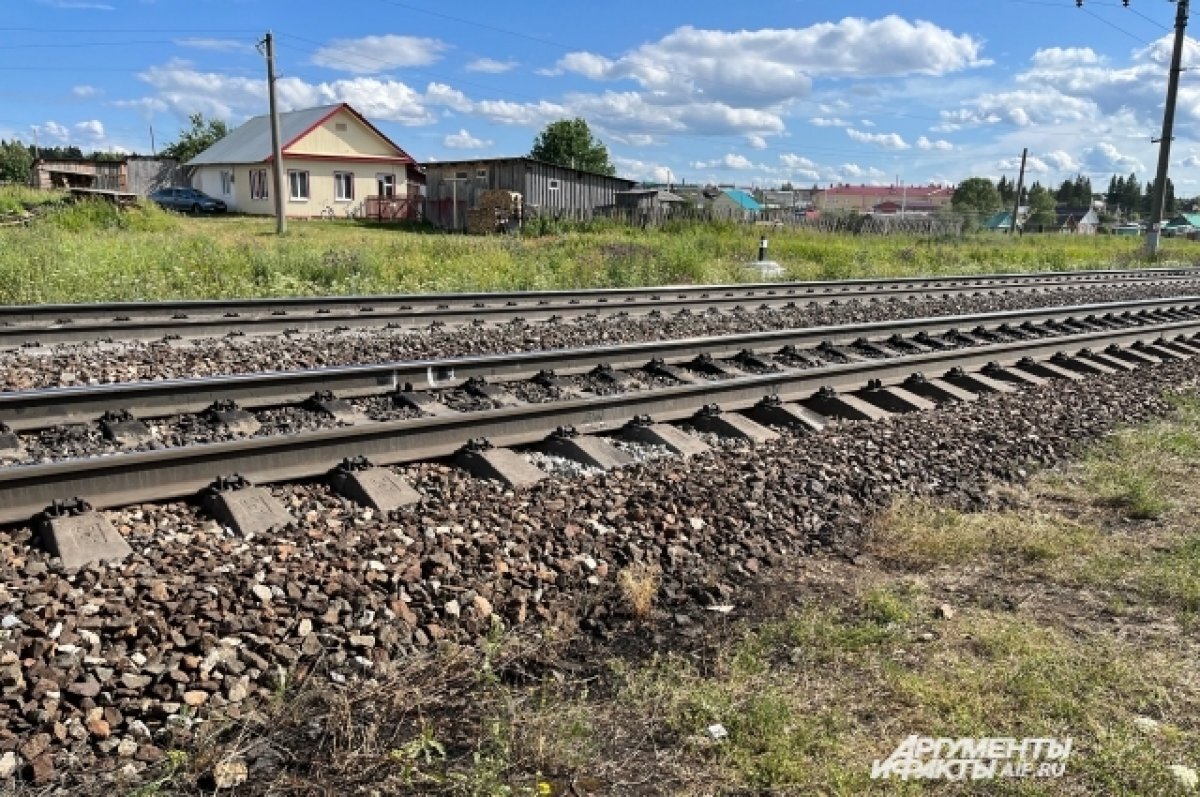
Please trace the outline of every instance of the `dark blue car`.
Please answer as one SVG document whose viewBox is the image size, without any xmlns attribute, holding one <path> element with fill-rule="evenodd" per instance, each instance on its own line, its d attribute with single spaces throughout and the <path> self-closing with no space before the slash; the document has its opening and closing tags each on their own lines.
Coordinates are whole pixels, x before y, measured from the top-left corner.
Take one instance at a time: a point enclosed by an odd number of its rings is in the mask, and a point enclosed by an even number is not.
<svg viewBox="0 0 1200 797">
<path fill-rule="evenodd" d="M 214 198 L 196 189 L 188 187 L 172 187 L 157 190 L 149 194 L 148 198 L 163 207 L 174 211 L 198 213 L 204 212 L 211 213 L 225 212 L 227 208 L 225 202 Z"/>
</svg>

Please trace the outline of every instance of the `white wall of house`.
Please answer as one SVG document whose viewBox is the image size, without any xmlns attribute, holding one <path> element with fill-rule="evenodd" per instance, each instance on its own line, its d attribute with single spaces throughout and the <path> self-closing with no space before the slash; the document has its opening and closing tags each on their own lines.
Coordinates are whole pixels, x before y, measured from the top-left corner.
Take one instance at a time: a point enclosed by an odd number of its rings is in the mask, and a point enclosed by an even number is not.
<svg viewBox="0 0 1200 797">
<path fill-rule="evenodd" d="M 367 159 L 343 160 L 284 157 L 285 212 L 288 217 L 319 217 L 328 206 L 337 217 L 360 211 L 367 196 L 381 194 L 381 181 L 389 178 L 395 195 L 403 198 L 407 192 L 406 169 L 403 164 L 371 162 Z M 215 166 L 198 166 L 192 176 L 192 185 L 207 194 L 225 201 L 230 211 L 255 215 L 273 215 L 275 211 L 273 173 L 269 164 Z M 307 174 L 307 197 L 294 197 L 288 171 Z M 252 196 L 251 185 L 261 178 L 252 178 L 252 172 L 264 172 L 268 195 L 264 199 Z M 335 174 L 349 175 L 342 179 L 343 192 L 337 190 Z M 345 196 L 347 186 L 351 186 L 350 197 Z M 223 173 L 232 176 L 232 181 L 222 177 Z"/>
</svg>

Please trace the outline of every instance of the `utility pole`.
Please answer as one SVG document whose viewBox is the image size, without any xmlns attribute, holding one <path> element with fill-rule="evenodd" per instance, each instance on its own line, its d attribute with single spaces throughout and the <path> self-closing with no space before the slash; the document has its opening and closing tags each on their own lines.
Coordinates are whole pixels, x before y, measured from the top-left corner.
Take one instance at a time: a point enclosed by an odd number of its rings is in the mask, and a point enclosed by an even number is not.
<svg viewBox="0 0 1200 797">
<path fill-rule="evenodd" d="M 260 44 L 264 46 L 267 64 L 270 122 L 272 144 L 273 178 L 275 201 L 277 234 L 286 233 L 286 217 L 284 193 L 284 175 L 282 157 L 280 125 L 276 95 L 275 57 L 273 35 L 269 30 Z"/>
<path fill-rule="evenodd" d="M 1169 75 L 1168 88 L 1161 137 L 1158 141 L 1160 148 L 1151 212 L 1151 225 L 1147 234 L 1146 251 L 1151 257 L 1156 256 L 1159 248 L 1160 228 L 1164 209 L 1168 175 L 1169 161 L 1178 88 L 1182 68 L 1181 64 L 1186 28 L 1188 20 L 1189 0 L 1177 0 L 1177 9 L 1174 45 Z"/>
<path fill-rule="evenodd" d="M 1023 147 L 1021 162 L 1015 195 L 1014 204 L 1010 226 L 1010 234 L 1016 234 L 1017 230 L 1017 222 L 1023 186 L 1023 181 L 1025 172 L 1028 149 Z"/>
<path fill-rule="evenodd" d="M 154 133 L 152 123 L 149 126 L 150 139 L 152 154 L 152 156 L 156 156 L 156 148 L 155 144 Z"/>
</svg>

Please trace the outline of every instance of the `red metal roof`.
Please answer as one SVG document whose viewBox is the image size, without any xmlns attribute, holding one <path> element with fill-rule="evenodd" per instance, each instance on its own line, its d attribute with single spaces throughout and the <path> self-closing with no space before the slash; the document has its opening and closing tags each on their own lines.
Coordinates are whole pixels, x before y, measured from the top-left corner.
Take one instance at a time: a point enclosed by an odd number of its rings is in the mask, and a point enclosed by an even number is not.
<svg viewBox="0 0 1200 797">
<path fill-rule="evenodd" d="M 953 194 L 953 188 L 942 186 L 908 186 L 886 185 L 873 186 L 867 185 L 837 185 L 824 189 L 824 193 L 831 195 L 853 196 L 906 195 L 914 198 Z"/>
</svg>

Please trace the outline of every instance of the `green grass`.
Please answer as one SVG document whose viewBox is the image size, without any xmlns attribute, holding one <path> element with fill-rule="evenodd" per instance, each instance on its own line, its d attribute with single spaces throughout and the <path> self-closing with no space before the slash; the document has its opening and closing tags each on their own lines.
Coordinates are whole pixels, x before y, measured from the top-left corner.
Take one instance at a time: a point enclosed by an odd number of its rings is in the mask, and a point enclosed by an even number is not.
<svg viewBox="0 0 1200 797">
<path fill-rule="evenodd" d="M 83 205 L 41 217 L 28 227 L 0 228 L 0 303 L 133 300 L 401 292 L 561 289 L 683 283 L 737 282 L 753 278 L 741 265 L 756 255 L 759 235 L 770 236 L 770 256 L 784 265 L 790 278 L 803 280 L 1116 267 L 1136 265 L 1140 242 L 1128 238 L 1047 235 L 1012 238 L 984 233 L 950 240 L 910 236 L 860 237 L 722 223 L 673 225 L 645 231 L 602 222 L 538 237 L 468 237 L 346 221 L 291 221 L 287 235 L 275 236 L 271 219 L 246 217 L 194 218 L 164 213 L 154 208 L 122 213 Z M 1167 240 L 1165 252 L 1171 262 L 1192 262 L 1200 251 L 1194 242 Z M 27 201 L 29 190 L 0 189 L 0 204 Z"/>
<path fill-rule="evenodd" d="M 65 193 L 57 191 L 43 191 L 22 186 L 0 186 L 0 215 L 20 213 L 27 209 L 31 209 L 60 202 L 66 197 Z"/>
</svg>

